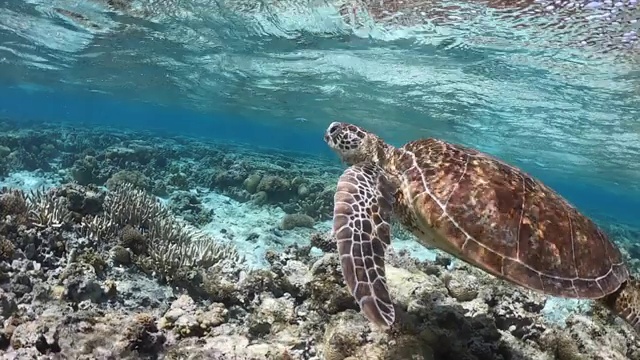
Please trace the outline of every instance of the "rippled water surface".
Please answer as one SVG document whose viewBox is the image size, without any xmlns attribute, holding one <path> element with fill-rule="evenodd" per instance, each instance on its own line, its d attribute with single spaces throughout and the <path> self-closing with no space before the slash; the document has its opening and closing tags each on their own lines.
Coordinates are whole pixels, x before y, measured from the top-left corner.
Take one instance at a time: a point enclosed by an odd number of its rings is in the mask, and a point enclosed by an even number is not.
<svg viewBox="0 0 640 360">
<path fill-rule="evenodd" d="M 435 136 L 477 147 L 530 168 L 541 168 L 569 179 L 582 178 L 624 191 L 639 189 L 640 168 L 640 43 L 638 38 L 640 11 L 637 0 L 607 1 L 430 1 L 342 0 L 330 1 L 90 0 L 10 0 L 0 5 L 0 78 L 4 85 L 27 92 L 95 92 L 126 100 L 186 108 L 206 114 L 224 114 L 291 127 L 308 127 L 320 133 L 330 120 L 339 119 L 364 124 L 396 144 L 421 136 Z"/>
</svg>

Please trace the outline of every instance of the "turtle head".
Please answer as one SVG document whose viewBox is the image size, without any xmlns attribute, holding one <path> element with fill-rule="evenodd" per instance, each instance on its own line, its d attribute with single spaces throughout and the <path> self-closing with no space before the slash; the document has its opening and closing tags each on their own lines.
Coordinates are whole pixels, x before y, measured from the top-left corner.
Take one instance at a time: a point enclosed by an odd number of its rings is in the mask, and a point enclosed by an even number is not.
<svg viewBox="0 0 640 360">
<path fill-rule="evenodd" d="M 331 149 L 333 149 L 346 164 L 351 165 L 366 161 L 377 162 L 384 148 L 384 143 L 379 137 L 368 131 L 362 128 L 352 124 L 340 122 L 332 122 L 327 129 L 324 135 L 324 139 Z"/>
</svg>

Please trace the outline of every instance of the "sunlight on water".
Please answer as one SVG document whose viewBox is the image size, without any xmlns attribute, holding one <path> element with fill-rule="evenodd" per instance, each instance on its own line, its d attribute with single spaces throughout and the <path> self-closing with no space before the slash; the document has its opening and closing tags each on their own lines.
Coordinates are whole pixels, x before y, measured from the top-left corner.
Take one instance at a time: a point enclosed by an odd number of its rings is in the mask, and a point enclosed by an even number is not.
<svg viewBox="0 0 640 360">
<path fill-rule="evenodd" d="M 28 1 L 19 1 L 0 9 L 0 27 L 3 39 L 0 62 L 7 72 L 4 81 L 19 87 L 24 82 L 70 89 L 80 89 L 168 105 L 188 107 L 210 113 L 230 113 L 283 125 L 301 117 L 320 127 L 332 118 L 359 121 L 400 143 L 409 140 L 408 133 L 442 137 L 493 151 L 497 155 L 575 176 L 609 179 L 640 179 L 640 131 L 637 124 L 639 99 L 637 21 L 640 13 L 635 0 L 611 1 L 480 1 L 458 2 L 380 1 L 149 1 Z"/>
</svg>

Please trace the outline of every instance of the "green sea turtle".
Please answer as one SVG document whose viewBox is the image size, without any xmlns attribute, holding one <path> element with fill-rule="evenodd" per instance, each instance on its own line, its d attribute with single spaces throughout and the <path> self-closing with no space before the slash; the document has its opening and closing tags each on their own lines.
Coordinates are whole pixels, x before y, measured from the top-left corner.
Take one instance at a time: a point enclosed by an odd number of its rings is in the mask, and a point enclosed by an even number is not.
<svg viewBox="0 0 640 360">
<path fill-rule="evenodd" d="M 619 250 L 596 225 L 556 192 L 521 170 L 480 151 L 432 138 L 409 142 L 400 148 L 393 147 L 374 134 L 360 127 L 348 123 L 332 122 L 323 138 L 349 167 L 340 175 L 334 199 L 333 231 L 346 284 L 366 317 L 375 324 L 386 327 L 395 323 L 395 310 L 386 284 L 384 253 L 390 242 L 390 219 L 393 215 L 426 246 L 438 248 L 497 277 L 523 287 L 549 295 L 568 298 L 596 299 L 640 332 L 640 283 L 631 277 Z"/>
</svg>

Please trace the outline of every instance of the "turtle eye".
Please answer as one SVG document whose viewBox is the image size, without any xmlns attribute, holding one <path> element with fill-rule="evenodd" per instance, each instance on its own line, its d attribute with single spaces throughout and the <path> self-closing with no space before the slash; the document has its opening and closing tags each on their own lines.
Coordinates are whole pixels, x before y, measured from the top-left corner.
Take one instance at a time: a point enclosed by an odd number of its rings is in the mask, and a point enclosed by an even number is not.
<svg viewBox="0 0 640 360">
<path fill-rule="evenodd" d="M 340 124 L 336 123 L 329 128 L 329 133 L 330 135 L 334 135 L 338 130 L 340 126 L 338 125 Z"/>
</svg>

